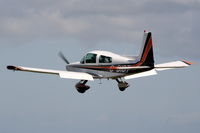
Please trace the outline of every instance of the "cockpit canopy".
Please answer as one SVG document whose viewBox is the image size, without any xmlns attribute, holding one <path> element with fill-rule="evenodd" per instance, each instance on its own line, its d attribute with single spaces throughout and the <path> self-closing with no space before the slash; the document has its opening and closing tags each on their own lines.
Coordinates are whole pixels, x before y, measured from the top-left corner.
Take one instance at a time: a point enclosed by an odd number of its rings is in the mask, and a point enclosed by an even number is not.
<svg viewBox="0 0 200 133">
<path fill-rule="evenodd" d="M 82 64 L 89 63 L 112 63 L 112 57 L 107 56 L 103 55 L 98 55 L 94 53 L 88 53 L 81 59 L 80 63 Z"/>
</svg>

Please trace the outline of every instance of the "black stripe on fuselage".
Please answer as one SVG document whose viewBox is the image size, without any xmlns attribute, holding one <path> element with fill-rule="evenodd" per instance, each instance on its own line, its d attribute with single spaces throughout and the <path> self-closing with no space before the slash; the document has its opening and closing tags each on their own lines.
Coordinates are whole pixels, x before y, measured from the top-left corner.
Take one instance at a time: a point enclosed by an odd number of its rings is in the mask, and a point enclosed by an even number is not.
<svg viewBox="0 0 200 133">
<path fill-rule="evenodd" d="M 119 73 L 131 74 L 147 71 L 153 69 L 153 67 L 141 68 L 137 69 L 139 68 L 134 69 L 136 68 L 130 69 L 118 69 L 115 67 L 130 67 L 134 65 L 132 64 L 117 64 L 113 65 L 73 65 L 72 67 L 76 68 L 85 69 L 91 70 L 102 71 L 108 72 Z"/>
</svg>

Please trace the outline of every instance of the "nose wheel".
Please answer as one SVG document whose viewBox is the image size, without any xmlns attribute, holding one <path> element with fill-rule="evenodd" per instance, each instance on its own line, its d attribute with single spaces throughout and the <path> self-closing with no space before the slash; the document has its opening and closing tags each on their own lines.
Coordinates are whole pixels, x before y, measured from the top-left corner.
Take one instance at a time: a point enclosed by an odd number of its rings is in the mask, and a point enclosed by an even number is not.
<svg viewBox="0 0 200 133">
<path fill-rule="evenodd" d="M 81 93 L 85 93 L 86 91 L 87 90 L 91 87 L 85 84 L 89 81 L 85 80 L 82 80 L 75 85 L 75 86 L 78 92 Z"/>
<path fill-rule="evenodd" d="M 124 91 L 125 89 L 129 87 L 129 84 L 121 79 L 116 79 L 117 83 L 118 81 L 118 86 L 120 91 Z"/>
</svg>

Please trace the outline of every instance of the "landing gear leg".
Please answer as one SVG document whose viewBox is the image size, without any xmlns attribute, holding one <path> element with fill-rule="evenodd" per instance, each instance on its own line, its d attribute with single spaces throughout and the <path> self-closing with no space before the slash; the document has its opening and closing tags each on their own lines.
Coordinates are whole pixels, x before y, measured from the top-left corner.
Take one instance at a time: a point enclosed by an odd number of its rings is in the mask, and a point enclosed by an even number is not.
<svg viewBox="0 0 200 133">
<path fill-rule="evenodd" d="M 120 91 L 124 91 L 128 86 L 129 88 L 129 84 L 128 83 L 124 81 L 120 78 L 121 79 L 116 79 L 117 83 L 118 81 L 118 86 Z"/>
<path fill-rule="evenodd" d="M 75 85 L 76 88 L 79 93 L 83 93 L 91 87 L 85 84 L 89 81 L 87 80 L 82 80 Z"/>
</svg>

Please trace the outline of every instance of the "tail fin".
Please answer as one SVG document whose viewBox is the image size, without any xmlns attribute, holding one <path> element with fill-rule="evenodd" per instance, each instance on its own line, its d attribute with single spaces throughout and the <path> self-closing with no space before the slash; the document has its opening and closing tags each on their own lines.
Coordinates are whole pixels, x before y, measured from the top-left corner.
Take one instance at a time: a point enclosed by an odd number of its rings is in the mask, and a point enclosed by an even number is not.
<svg viewBox="0 0 200 133">
<path fill-rule="evenodd" d="M 140 54 L 138 55 L 140 56 L 138 56 L 141 63 L 139 64 L 142 66 L 149 66 L 154 67 L 154 60 L 153 51 L 152 36 L 151 32 L 144 31 L 143 42 Z"/>
</svg>

